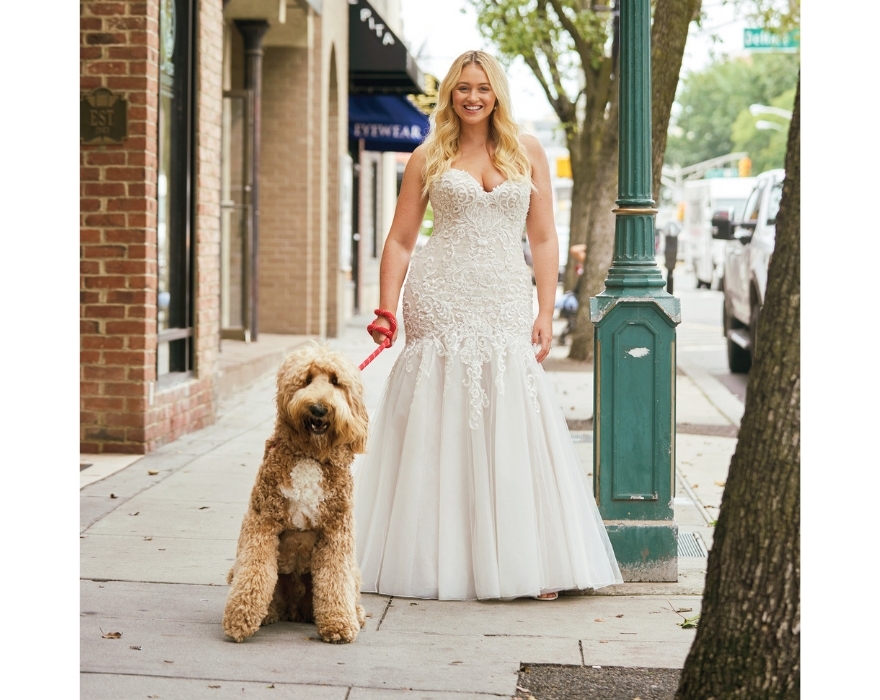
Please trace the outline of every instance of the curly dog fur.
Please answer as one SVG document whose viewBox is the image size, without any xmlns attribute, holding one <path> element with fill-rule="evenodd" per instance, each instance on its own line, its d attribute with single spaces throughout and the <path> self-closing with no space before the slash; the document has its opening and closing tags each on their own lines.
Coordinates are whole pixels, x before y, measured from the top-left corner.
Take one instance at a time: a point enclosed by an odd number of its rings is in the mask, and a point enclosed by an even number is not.
<svg viewBox="0 0 880 700">
<path fill-rule="evenodd" d="M 280 367 L 277 380 L 277 416 L 273 435 L 269 438 L 241 528 L 235 562 L 226 579 L 231 586 L 226 603 L 222 626 L 226 635 L 239 642 L 254 634 L 260 626 L 281 620 L 314 621 L 322 640 L 339 644 L 354 641 L 366 618 L 359 602 L 361 579 L 355 556 L 352 464 L 355 454 L 365 451 L 368 423 L 359 369 L 343 355 L 315 343 L 292 352 Z"/>
</svg>

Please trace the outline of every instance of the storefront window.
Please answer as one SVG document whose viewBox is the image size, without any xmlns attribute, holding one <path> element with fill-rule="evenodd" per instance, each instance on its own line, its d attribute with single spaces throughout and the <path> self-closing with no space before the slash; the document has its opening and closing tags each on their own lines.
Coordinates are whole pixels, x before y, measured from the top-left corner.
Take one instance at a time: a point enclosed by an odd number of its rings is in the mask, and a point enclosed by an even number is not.
<svg viewBox="0 0 880 700">
<path fill-rule="evenodd" d="M 157 187 L 158 209 L 157 239 L 158 269 L 157 321 L 158 331 L 157 372 L 160 379 L 173 375 L 184 376 L 192 367 L 192 265 L 191 261 L 192 211 L 192 87 L 193 23 L 192 0 L 161 0 L 160 13 L 159 99 L 158 104 L 158 178 Z"/>
</svg>

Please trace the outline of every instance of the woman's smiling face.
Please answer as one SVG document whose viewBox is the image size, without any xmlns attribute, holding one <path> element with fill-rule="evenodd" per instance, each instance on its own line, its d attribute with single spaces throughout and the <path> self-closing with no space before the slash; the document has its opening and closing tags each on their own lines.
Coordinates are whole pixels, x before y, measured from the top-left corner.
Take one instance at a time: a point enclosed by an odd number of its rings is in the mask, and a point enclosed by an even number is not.
<svg viewBox="0 0 880 700">
<path fill-rule="evenodd" d="M 452 92 L 453 109 L 463 123 L 475 124 L 489 118 L 496 104 L 496 96 L 485 72 L 479 65 L 472 63 L 465 66 Z"/>
</svg>

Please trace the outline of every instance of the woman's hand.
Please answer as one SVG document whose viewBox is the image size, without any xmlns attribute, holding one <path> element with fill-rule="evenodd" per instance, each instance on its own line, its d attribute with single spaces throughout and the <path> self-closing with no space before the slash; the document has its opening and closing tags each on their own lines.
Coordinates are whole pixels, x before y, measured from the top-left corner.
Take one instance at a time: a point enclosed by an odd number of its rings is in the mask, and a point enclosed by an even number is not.
<svg viewBox="0 0 880 700">
<path fill-rule="evenodd" d="M 541 363 L 548 355 L 550 350 L 552 338 L 552 319 L 539 315 L 534 322 L 532 332 L 532 341 L 533 345 L 540 345 L 541 349 L 537 352 L 536 357 L 537 362 Z"/>
<path fill-rule="evenodd" d="M 380 326 L 389 329 L 391 328 L 391 322 L 384 316 L 377 316 L 371 325 Z M 375 329 L 371 334 L 376 344 L 380 345 L 385 341 L 386 336 Z M 397 340 L 399 327 L 395 329 L 391 339 L 391 346 Z"/>
</svg>

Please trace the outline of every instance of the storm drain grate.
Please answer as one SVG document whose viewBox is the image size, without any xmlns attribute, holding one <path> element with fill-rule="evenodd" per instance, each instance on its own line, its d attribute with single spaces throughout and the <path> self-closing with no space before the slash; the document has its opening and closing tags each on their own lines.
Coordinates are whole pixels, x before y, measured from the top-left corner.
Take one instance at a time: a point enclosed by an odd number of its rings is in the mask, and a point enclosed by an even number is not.
<svg viewBox="0 0 880 700">
<path fill-rule="evenodd" d="M 697 557 L 699 558 L 708 556 L 707 552 L 700 536 L 696 533 L 684 532 L 678 532 L 677 556 L 682 557 Z"/>
</svg>

